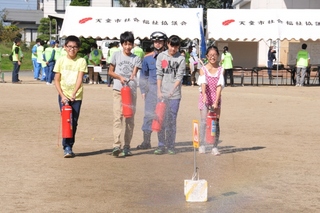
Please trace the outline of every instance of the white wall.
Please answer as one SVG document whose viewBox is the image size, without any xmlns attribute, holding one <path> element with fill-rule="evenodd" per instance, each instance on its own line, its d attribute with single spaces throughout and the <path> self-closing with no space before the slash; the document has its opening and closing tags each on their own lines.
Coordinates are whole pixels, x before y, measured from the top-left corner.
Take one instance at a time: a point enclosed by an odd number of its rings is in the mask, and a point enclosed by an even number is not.
<svg viewBox="0 0 320 213">
<path fill-rule="evenodd" d="M 233 2 L 236 3 L 236 9 L 320 9 L 320 0 L 237 0 Z M 258 44 L 258 66 L 267 66 L 267 54 L 271 41 L 260 41 Z M 292 63 L 292 60 L 290 58 L 292 54 L 294 55 L 297 53 L 292 53 L 293 49 L 288 48 L 288 52 L 284 53 L 283 49 L 280 49 L 279 54 L 279 63 L 284 63 L 286 66 L 286 63 Z M 286 47 L 285 42 L 280 42 L 280 48 Z M 316 42 L 312 45 L 319 47 L 320 42 Z M 312 59 L 317 63 L 319 60 Z M 302 42 L 304 41 L 299 41 Z"/>
</svg>

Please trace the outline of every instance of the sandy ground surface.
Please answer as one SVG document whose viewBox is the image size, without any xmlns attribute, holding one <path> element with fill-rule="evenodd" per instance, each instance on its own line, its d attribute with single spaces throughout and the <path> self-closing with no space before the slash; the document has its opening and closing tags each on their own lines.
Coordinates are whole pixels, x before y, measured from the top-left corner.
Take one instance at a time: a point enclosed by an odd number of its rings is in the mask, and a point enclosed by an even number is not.
<svg viewBox="0 0 320 213">
<path fill-rule="evenodd" d="M 223 90 L 223 106 L 221 120 L 221 141 L 219 145 L 222 155 L 218 157 L 209 154 L 196 154 L 201 179 L 208 180 L 208 201 L 203 203 L 187 203 L 184 194 L 184 180 L 192 178 L 194 163 L 192 143 L 192 119 L 199 119 L 199 113 L 197 109 L 198 89 L 194 87 L 182 87 L 183 97 L 180 107 L 176 142 L 177 154 L 173 156 L 167 154 L 159 156 L 152 154 L 154 149 L 141 151 L 134 148 L 143 141 L 141 129 L 143 114 L 143 103 L 139 95 L 135 120 L 136 125 L 132 142 L 134 156 L 125 158 L 115 158 L 110 155 L 112 144 L 112 90 L 105 85 L 85 85 L 85 92 L 74 151 L 77 157 L 70 159 L 64 159 L 60 139 L 59 127 L 60 119 L 55 88 L 33 80 L 30 72 L 20 74 L 23 84 L 19 85 L 10 83 L 10 73 L 6 73 L 7 83 L 0 83 L 0 139 L 1 143 L 0 162 L 0 212 L 167 212 L 320 212 L 319 128 L 320 124 L 319 113 L 319 87 L 263 86 L 228 87 Z M 157 145 L 156 135 L 152 134 L 152 148 Z"/>
</svg>

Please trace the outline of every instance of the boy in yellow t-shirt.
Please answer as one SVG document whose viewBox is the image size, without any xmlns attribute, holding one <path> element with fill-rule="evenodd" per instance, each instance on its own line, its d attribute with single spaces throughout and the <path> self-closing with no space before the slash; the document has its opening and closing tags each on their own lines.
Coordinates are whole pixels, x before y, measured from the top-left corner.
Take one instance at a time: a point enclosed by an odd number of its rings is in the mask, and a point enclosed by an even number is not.
<svg viewBox="0 0 320 213">
<path fill-rule="evenodd" d="M 83 87 L 82 83 L 83 75 L 88 72 L 87 69 L 87 64 L 84 58 L 77 56 L 81 43 L 78 37 L 74 36 L 68 36 L 66 39 L 64 48 L 67 53 L 67 55 L 61 57 L 57 60 L 54 68 L 55 76 L 55 86 L 57 90 L 59 95 L 58 97 L 60 109 L 61 110 L 63 105 L 68 103 L 72 108 L 72 120 L 73 138 L 63 138 L 62 143 L 64 151 L 64 157 L 67 158 L 74 157 L 75 155 L 72 150 L 73 146 L 75 142 L 75 138 L 82 101 L 83 95 Z"/>
</svg>

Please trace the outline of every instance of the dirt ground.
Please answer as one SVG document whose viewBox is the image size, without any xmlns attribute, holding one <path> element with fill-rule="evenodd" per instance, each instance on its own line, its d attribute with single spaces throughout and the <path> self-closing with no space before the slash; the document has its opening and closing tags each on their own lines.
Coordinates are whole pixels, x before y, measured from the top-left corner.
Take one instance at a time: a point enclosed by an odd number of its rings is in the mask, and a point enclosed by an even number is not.
<svg viewBox="0 0 320 213">
<path fill-rule="evenodd" d="M 184 180 L 192 178 L 194 163 L 192 143 L 192 119 L 199 119 L 199 113 L 197 109 L 198 88 L 184 86 L 182 90 L 183 96 L 179 112 L 176 144 L 177 154 L 173 156 L 167 154 L 159 156 L 153 155 L 153 150 L 136 150 L 135 147 L 142 142 L 143 103 L 140 96 L 138 100 L 134 134 L 132 144 L 134 157 L 116 158 L 109 156 L 112 148 L 112 90 L 105 85 L 85 85 L 84 98 L 74 150 L 76 157 L 71 159 L 64 159 L 60 139 L 60 119 L 55 88 L 33 80 L 31 71 L 20 74 L 24 84 L 19 85 L 10 83 L 10 73 L 6 73 L 7 83 L 0 83 L 0 139 L 1 143 L 0 162 L 0 202 L 1 212 L 123 212 L 166 212 L 220 212 L 291 212 L 320 212 L 319 128 L 320 124 L 319 113 L 319 87 L 263 86 L 227 87 L 222 91 L 221 140 L 219 147 L 222 153 L 219 157 L 209 154 L 196 154 L 200 177 L 208 181 L 208 201 L 203 203 L 187 203 L 184 194 Z M 152 148 L 157 146 L 156 134 L 152 134 Z"/>
</svg>

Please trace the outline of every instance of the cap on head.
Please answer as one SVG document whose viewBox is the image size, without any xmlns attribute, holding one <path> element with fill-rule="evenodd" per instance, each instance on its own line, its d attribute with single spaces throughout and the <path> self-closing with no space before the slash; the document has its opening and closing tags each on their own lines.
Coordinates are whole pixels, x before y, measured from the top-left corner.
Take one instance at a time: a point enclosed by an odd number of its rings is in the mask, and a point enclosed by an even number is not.
<svg viewBox="0 0 320 213">
<path fill-rule="evenodd" d="M 55 45 L 56 42 L 53 40 L 51 41 L 50 42 L 50 46 Z"/>
<path fill-rule="evenodd" d="M 167 39 L 167 38 L 166 34 L 165 34 L 161 32 L 157 31 L 158 32 L 153 32 L 150 37 L 150 38 L 152 41 L 161 40 L 166 41 Z"/>
<path fill-rule="evenodd" d="M 140 45 L 140 40 L 138 39 L 137 38 L 134 42 L 134 44 L 139 45 Z"/>
</svg>

